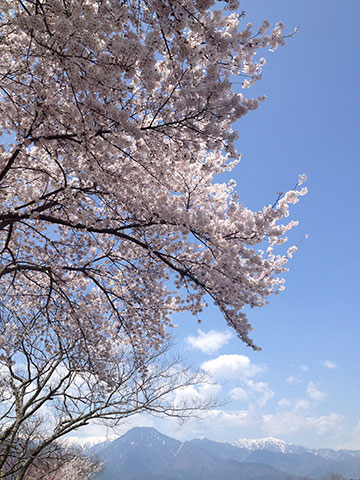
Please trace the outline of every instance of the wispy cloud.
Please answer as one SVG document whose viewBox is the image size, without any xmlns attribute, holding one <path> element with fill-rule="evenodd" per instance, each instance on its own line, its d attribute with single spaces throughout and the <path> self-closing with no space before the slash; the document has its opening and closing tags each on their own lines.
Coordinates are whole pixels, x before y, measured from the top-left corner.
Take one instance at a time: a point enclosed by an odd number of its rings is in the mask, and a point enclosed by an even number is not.
<svg viewBox="0 0 360 480">
<path fill-rule="evenodd" d="M 299 399 L 295 402 L 294 406 L 294 410 L 297 411 L 301 411 L 305 410 L 310 409 L 312 405 L 310 401 L 306 399 Z"/>
<path fill-rule="evenodd" d="M 321 402 L 322 401 L 326 398 L 327 394 L 328 393 L 322 392 L 321 392 L 315 384 L 311 381 L 308 384 L 306 392 L 311 399 L 317 403 Z"/>
<path fill-rule="evenodd" d="M 217 384 L 200 384 L 198 385 L 191 385 L 185 386 L 176 390 L 173 394 L 173 398 L 172 400 L 175 405 L 191 404 L 192 402 L 196 403 L 197 401 L 205 403 L 214 399 L 221 393 L 222 386 Z"/>
<path fill-rule="evenodd" d="M 287 383 L 292 384 L 299 384 L 303 382 L 304 381 L 300 379 L 293 376 L 290 376 L 286 379 Z"/>
<path fill-rule="evenodd" d="M 290 411 L 273 414 L 267 414 L 263 415 L 263 426 L 262 424 L 263 431 L 272 436 L 277 435 L 282 435 L 287 433 L 291 433 L 299 431 L 303 425 L 303 417 L 295 413 Z"/>
<path fill-rule="evenodd" d="M 278 406 L 282 408 L 283 409 L 290 409 L 291 406 L 291 412 L 305 412 L 303 411 L 308 410 L 315 405 L 308 399 L 301 398 L 295 399 L 281 398 L 278 402 Z"/>
<path fill-rule="evenodd" d="M 238 400 L 245 401 L 251 404 L 252 406 L 257 405 L 261 408 L 265 406 L 268 401 L 274 396 L 274 392 L 270 389 L 267 383 L 263 382 L 254 382 L 253 380 L 249 380 L 244 387 L 237 387 L 233 389 L 229 392 L 229 395 L 232 400 Z"/>
<path fill-rule="evenodd" d="M 360 435 L 360 419 L 354 429 L 354 432 L 356 435 Z"/>
<path fill-rule="evenodd" d="M 274 414 L 269 414 L 263 415 L 263 423 L 262 428 L 267 434 L 274 435 L 281 435 L 289 433 L 293 433 L 305 430 L 311 431 L 320 436 L 334 436 L 338 434 L 343 430 L 344 422 L 344 416 L 337 413 L 332 413 L 325 416 L 315 416 L 309 417 L 293 411 L 287 411 Z"/>
<path fill-rule="evenodd" d="M 306 426 L 311 429 L 315 431 L 317 434 L 322 436 L 325 435 L 329 436 L 338 434 L 342 430 L 344 421 L 344 416 L 336 413 L 331 413 L 330 415 L 317 417 L 310 417 L 306 419 Z"/>
<path fill-rule="evenodd" d="M 336 362 L 329 360 L 325 360 L 321 362 L 323 366 L 330 369 L 334 369 L 338 367 L 338 364 Z"/>
<path fill-rule="evenodd" d="M 228 331 L 218 331 L 212 330 L 205 332 L 200 329 L 198 331 L 198 336 L 188 336 L 187 341 L 188 345 L 193 349 L 200 350 L 202 353 L 211 354 L 217 351 L 230 341 L 230 339 L 233 338 L 233 334 Z"/>
<path fill-rule="evenodd" d="M 279 407 L 283 408 L 287 408 L 291 406 L 292 405 L 292 401 L 286 398 L 281 398 L 278 402 Z"/>
</svg>

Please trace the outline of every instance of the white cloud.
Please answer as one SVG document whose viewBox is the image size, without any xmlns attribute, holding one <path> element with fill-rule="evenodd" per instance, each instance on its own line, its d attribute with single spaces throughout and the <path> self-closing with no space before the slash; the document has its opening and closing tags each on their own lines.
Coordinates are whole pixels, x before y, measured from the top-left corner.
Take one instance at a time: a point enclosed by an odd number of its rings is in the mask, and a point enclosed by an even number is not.
<svg viewBox="0 0 360 480">
<path fill-rule="evenodd" d="M 248 383 L 248 385 L 252 390 L 253 394 L 256 398 L 256 402 L 260 407 L 264 407 L 269 400 L 274 396 L 274 392 L 268 387 L 267 383 L 263 382 L 253 382 L 251 379 Z"/>
<path fill-rule="evenodd" d="M 338 364 L 337 363 L 330 360 L 326 360 L 321 362 L 324 367 L 325 365 L 325 367 L 330 369 L 334 369 L 338 367 Z"/>
<path fill-rule="evenodd" d="M 303 365 L 300 365 L 300 369 L 302 372 L 306 372 L 309 371 L 309 366 L 305 364 L 301 364 Z"/>
<path fill-rule="evenodd" d="M 290 399 L 282 398 L 278 403 L 279 406 L 283 408 L 292 408 L 292 412 L 295 413 L 303 412 L 317 406 L 317 405 L 327 397 L 327 393 L 320 391 L 313 381 L 309 381 L 307 387 L 306 392 L 309 398 L 304 398 Z"/>
<path fill-rule="evenodd" d="M 343 430 L 344 417 L 341 415 L 336 413 L 332 413 L 326 416 L 314 417 L 306 417 L 300 414 L 291 411 L 273 414 L 263 415 L 263 430 L 268 434 L 273 436 L 302 431 L 311 431 L 317 435 L 324 435 L 333 436 L 338 434 Z"/>
<path fill-rule="evenodd" d="M 293 376 L 289 376 L 288 378 L 287 376 L 287 380 L 286 378 L 287 383 L 292 384 L 299 384 L 304 383 L 302 382 L 304 381 L 299 378 Z"/>
<path fill-rule="evenodd" d="M 327 393 L 323 392 L 320 391 L 315 384 L 311 381 L 308 384 L 307 389 L 306 391 L 309 397 L 317 403 L 318 403 L 324 400 L 327 395 Z"/>
<path fill-rule="evenodd" d="M 351 431 L 349 436 L 349 432 L 346 433 L 345 441 L 344 441 L 339 444 L 337 444 L 336 449 L 340 450 L 341 449 L 359 450 L 360 448 L 360 419 L 355 426 Z"/>
<path fill-rule="evenodd" d="M 251 416 L 248 411 L 244 410 L 233 411 L 215 410 L 210 410 L 207 419 L 220 425 L 223 427 L 228 426 L 228 427 L 239 426 L 248 425 L 246 424 L 252 423 L 253 420 Z"/>
<path fill-rule="evenodd" d="M 199 393 L 204 399 L 211 398 L 218 396 L 221 392 L 222 388 L 222 386 L 218 384 L 205 384 L 205 383 L 199 385 Z"/>
<path fill-rule="evenodd" d="M 360 420 L 359 420 L 355 428 L 354 427 L 354 431 L 353 433 L 357 435 L 360 435 Z"/>
<path fill-rule="evenodd" d="M 312 402 L 308 399 L 301 398 L 295 399 L 293 399 L 281 398 L 278 403 L 279 407 L 284 408 L 288 408 L 288 410 L 291 406 L 293 412 L 296 413 L 307 410 L 314 406 L 314 402 Z"/>
<path fill-rule="evenodd" d="M 199 329 L 198 332 L 198 336 L 190 336 L 187 338 L 187 342 L 191 348 L 200 350 L 203 353 L 210 354 L 215 352 L 228 343 L 231 338 L 233 338 L 233 333 L 226 331 L 222 332 L 213 330 L 208 331 L 207 333 Z"/>
<path fill-rule="evenodd" d="M 230 398 L 233 400 L 240 400 L 247 401 L 249 398 L 249 392 L 244 389 L 240 387 L 236 387 L 238 388 L 233 388 L 229 393 Z"/>
<path fill-rule="evenodd" d="M 318 435 L 326 435 L 328 436 L 338 434 L 342 430 L 344 419 L 342 415 L 336 413 L 332 413 L 328 416 L 314 417 L 310 417 L 306 419 L 306 426 L 311 429 L 315 431 Z"/>
<path fill-rule="evenodd" d="M 203 400 L 203 399 L 197 390 L 195 386 L 189 385 L 183 387 L 176 390 L 173 395 L 174 397 L 172 400 L 175 405 L 175 406 L 179 406 L 183 404 L 187 404 L 195 402 L 195 404 L 197 400 Z"/>
<path fill-rule="evenodd" d="M 245 381 L 249 378 L 265 371 L 265 367 L 252 364 L 250 360 L 247 356 L 235 354 L 229 355 L 222 355 L 214 359 L 204 362 L 201 366 L 201 368 L 220 380 L 224 380 L 233 381 L 231 380 Z"/>
<path fill-rule="evenodd" d="M 280 413 L 263 415 L 263 425 L 262 427 L 265 432 L 270 435 L 273 436 L 296 432 L 302 428 L 303 424 L 303 418 L 299 415 L 293 412 L 282 412 Z"/>
<path fill-rule="evenodd" d="M 282 398 L 278 401 L 278 405 L 283 408 L 290 407 L 292 405 L 292 401 L 288 399 L 284 398 Z"/>
<path fill-rule="evenodd" d="M 241 387 L 237 387 L 233 389 L 229 392 L 230 398 L 233 400 L 240 400 L 245 401 L 251 404 L 252 406 L 257 405 L 260 407 L 264 407 L 268 401 L 274 396 L 274 392 L 270 389 L 266 383 L 262 382 L 255 382 L 250 380 L 245 383 L 246 389 Z"/>
<path fill-rule="evenodd" d="M 304 410 L 306 410 L 310 408 L 311 407 L 311 403 L 306 399 L 300 399 L 296 401 L 294 408 L 295 411 Z"/>
<path fill-rule="evenodd" d="M 201 403 L 208 404 L 209 402 L 213 405 L 214 404 L 213 400 L 219 395 L 222 389 L 222 386 L 217 384 L 200 384 L 198 385 L 189 385 L 178 389 L 172 394 L 173 396 L 172 400 L 175 405 L 179 406 L 184 404 L 189 405 L 193 403 Z"/>
</svg>

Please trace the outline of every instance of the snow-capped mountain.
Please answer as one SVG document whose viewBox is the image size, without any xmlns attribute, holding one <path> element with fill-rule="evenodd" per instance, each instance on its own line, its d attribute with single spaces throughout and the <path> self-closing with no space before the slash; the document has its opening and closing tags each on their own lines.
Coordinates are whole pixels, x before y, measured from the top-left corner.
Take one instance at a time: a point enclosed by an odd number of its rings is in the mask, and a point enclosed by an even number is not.
<svg viewBox="0 0 360 480">
<path fill-rule="evenodd" d="M 290 444 L 280 439 L 272 437 L 265 437 L 267 438 L 253 439 L 239 439 L 233 443 L 234 446 L 251 451 L 266 450 L 266 451 L 275 452 L 286 454 L 304 454 L 308 453 L 326 459 L 340 461 L 349 460 L 349 458 L 360 458 L 360 450 L 344 450 L 322 449 L 312 449 L 297 445 Z"/>
<path fill-rule="evenodd" d="M 233 443 L 234 445 L 240 448 L 244 448 L 251 451 L 261 450 L 265 450 L 273 452 L 286 453 L 294 453 L 298 454 L 311 452 L 311 450 L 301 446 L 298 446 L 286 443 L 285 441 L 272 437 L 265 437 L 267 438 L 253 439 L 239 439 Z"/>
</svg>

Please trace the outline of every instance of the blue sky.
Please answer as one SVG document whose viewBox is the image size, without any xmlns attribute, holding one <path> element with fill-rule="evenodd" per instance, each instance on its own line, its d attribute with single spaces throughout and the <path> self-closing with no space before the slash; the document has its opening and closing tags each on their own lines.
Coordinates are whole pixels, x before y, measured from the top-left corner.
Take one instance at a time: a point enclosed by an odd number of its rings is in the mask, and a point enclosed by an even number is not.
<svg viewBox="0 0 360 480">
<path fill-rule="evenodd" d="M 258 25 L 267 17 L 272 23 L 282 20 L 290 33 L 295 26 L 300 26 L 299 32 L 275 53 L 264 52 L 267 62 L 263 72 L 263 80 L 246 92 L 250 96 L 266 95 L 268 99 L 258 110 L 247 115 L 236 125 L 239 135 L 238 149 L 243 155 L 241 163 L 231 175 L 237 182 L 241 201 L 254 210 L 274 201 L 277 192 L 293 188 L 300 173 L 307 173 L 309 194 L 291 209 L 291 218 L 301 221 L 291 234 L 291 241 L 297 243 L 308 233 L 289 265 L 290 270 L 286 276 L 286 291 L 271 300 L 269 306 L 249 312 L 249 319 L 254 327 L 253 338 L 264 349 L 260 352 L 253 352 L 230 334 L 220 313 L 213 307 L 204 312 L 200 329 L 194 318 L 187 316 L 178 316 L 177 347 L 192 364 L 202 366 L 215 376 L 212 392 L 229 398 L 229 403 L 208 414 L 203 420 L 192 420 L 182 425 L 175 422 L 139 416 L 120 429 L 119 434 L 134 425 L 152 425 L 164 433 L 183 439 L 204 435 L 212 439 L 233 441 L 242 437 L 255 438 L 274 436 L 289 442 L 311 447 L 360 448 L 360 391 L 359 368 L 360 363 L 359 288 L 359 154 L 360 148 L 359 123 L 360 102 L 359 83 L 360 4 L 359 0 L 346 0 L 340 3 L 334 0 L 243 0 L 240 7 L 248 13 L 245 21 Z M 83 432 L 93 436 L 104 436 L 104 428 L 91 426 Z"/>
</svg>

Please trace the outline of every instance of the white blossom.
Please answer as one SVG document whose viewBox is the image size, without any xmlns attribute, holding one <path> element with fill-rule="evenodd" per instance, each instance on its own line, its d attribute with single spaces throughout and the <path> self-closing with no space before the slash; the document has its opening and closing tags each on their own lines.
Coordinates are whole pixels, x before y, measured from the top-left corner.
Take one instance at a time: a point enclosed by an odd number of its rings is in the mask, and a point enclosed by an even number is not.
<svg viewBox="0 0 360 480">
<path fill-rule="evenodd" d="M 241 159 L 234 145 L 239 136 L 232 126 L 238 119 L 257 107 L 264 97 L 250 98 L 238 92 L 234 78 L 240 76 L 244 88 L 261 79 L 264 57 L 255 62 L 256 52 L 284 45 L 283 24 L 277 24 L 271 32 L 268 20 L 258 28 L 243 24 L 242 16 L 219 9 L 216 0 L 151 1 L 50 0 L 43 2 L 0 0 L 0 84 L 0 130 L 4 144 L 0 150 L 0 318 L 17 327 L 8 329 L 13 350 L 20 347 L 22 338 L 29 333 L 45 342 L 47 355 L 57 355 L 59 344 L 53 340 L 60 337 L 70 345 L 74 338 L 81 338 L 74 358 L 82 365 L 86 363 L 104 384 L 111 385 L 111 364 L 124 349 L 133 347 L 135 358 L 146 359 L 147 352 L 159 351 L 171 332 L 172 313 L 188 311 L 197 317 L 209 299 L 219 308 L 228 324 L 249 347 L 258 348 L 248 336 L 251 329 L 243 309 L 265 305 L 269 297 L 283 289 L 282 275 L 293 250 L 283 251 L 280 247 L 295 222 L 281 223 L 289 214 L 289 206 L 307 191 L 293 189 L 261 211 L 254 212 L 241 203 L 234 182 L 218 183 L 216 175 L 233 170 Z M 238 1 L 227 1 L 229 10 L 237 9 Z M 302 174 L 298 184 L 306 180 Z"/>
</svg>

